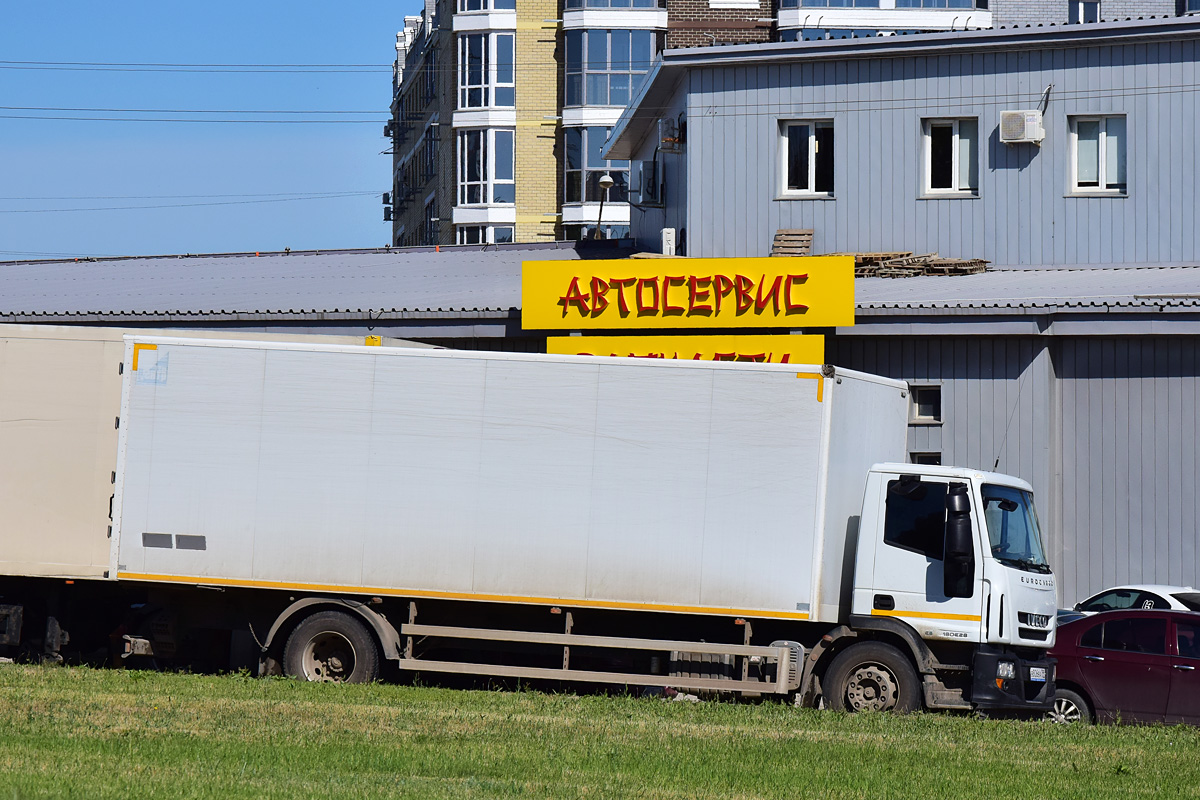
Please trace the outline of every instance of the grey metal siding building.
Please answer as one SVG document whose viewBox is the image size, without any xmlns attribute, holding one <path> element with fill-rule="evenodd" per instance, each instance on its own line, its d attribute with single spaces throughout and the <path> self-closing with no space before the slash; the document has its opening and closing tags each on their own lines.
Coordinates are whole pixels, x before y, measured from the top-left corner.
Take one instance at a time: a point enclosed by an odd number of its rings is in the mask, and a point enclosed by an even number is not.
<svg viewBox="0 0 1200 800">
<path fill-rule="evenodd" d="M 1100 589 L 1124 583 L 1165 583 L 1194 586 L 1200 579 L 1197 522 L 1200 513 L 1197 382 L 1200 366 L 1195 336 L 1133 337 L 1039 336 L 950 336 L 945 333 L 934 336 L 878 335 L 834 337 L 826 353 L 829 362 L 941 388 L 941 422 L 910 425 L 909 452 L 939 455 L 941 462 L 1017 474 L 1033 483 L 1063 601 L 1070 604 Z"/>
<path fill-rule="evenodd" d="M 910 453 L 939 453 L 944 462 L 1022 475 L 1034 484 L 1064 602 L 1073 603 L 1098 590 L 1123 583 L 1166 583 L 1195 586 L 1200 580 L 1200 447 L 1197 443 L 1200 402 L 1200 266 L 1012 269 L 959 277 L 873 278 L 856 281 L 857 326 L 839 330 L 825 353 L 828 361 L 909 380 L 914 387 L 933 386 L 941 392 L 941 421 L 914 421 L 909 438 Z"/>
<path fill-rule="evenodd" d="M 1002 265 L 1178 263 L 1200 260 L 1200 235 L 1194 215 L 1200 195 L 1193 133 L 1200 125 L 1199 18 L 1186 17 L 1132 22 L 669 51 L 612 134 L 610 156 L 663 162 L 665 207 L 634 214 L 632 225 L 640 247 L 657 249 L 662 228 L 676 228 L 690 256 L 765 256 L 777 229 L 814 229 L 814 252 L 912 251 L 986 260 Z M 930 190 L 931 124 L 961 121 L 971 124 L 969 165 L 975 184 L 962 191 Z M 831 127 L 832 133 L 811 155 L 819 163 L 831 154 L 832 186 L 797 192 L 790 172 L 799 162 L 787 139 L 798 123 Z M 1000 140 L 1001 113 L 1014 110 L 1043 110 L 1041 143 L 1004 144 Z M 686 141 L 680 153 L 665 152 L 657 136 L 659 119 L 686 120 Z M 1087 174 L 1099 154 L 1099 184 Z"/>
</svg>

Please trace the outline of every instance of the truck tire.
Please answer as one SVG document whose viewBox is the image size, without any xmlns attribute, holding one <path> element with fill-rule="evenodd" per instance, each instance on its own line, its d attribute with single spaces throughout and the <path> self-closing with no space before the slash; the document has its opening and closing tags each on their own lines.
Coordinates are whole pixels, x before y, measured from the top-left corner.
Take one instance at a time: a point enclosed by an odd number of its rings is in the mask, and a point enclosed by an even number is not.
<svg viewBox="0 0 1200 800">
<path fill-rule="evenodd" d="M 1058 687 L 1055 694 L 1054 704 L 1052 710 L 1046 713 L 1046 719 L 1059 724 L 1088 724 L 1092 722 L 1092 714 L 1089 705 L 1084 697 L 1072 690 Z"/>
<path fill-rule="evenodd" d="M 284 651 L 284 669 L 287 674 L 301 680 L 314 682 L 366 683 L 378 680 L 380 672 L 379 649 L 372 634 L 362 622 L 350 615 L 339 611 L 322 611 L 309 616 L 300 623 L 288 638 Z"/>
<path fill-rule="evenodd" d="M 826 671 L 823 685 L 826 705 L 833 710 L 850 711 L 890 711 L 905 713 L 917 710 L 921 707 L 919 679 L 915 669 L 907 657 L 894 646 L 879 642 L 862 642 L 848 647 L 835 657 Z"/>
</svg>

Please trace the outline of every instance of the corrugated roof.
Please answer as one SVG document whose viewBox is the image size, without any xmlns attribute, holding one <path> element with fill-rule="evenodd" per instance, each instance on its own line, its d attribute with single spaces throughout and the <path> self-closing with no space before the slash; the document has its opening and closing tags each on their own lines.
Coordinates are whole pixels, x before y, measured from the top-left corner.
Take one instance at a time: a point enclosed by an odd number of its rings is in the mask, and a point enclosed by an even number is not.
<svg viewBox="0 0 1200 800">
<path fill-rule="evenodd" d="M 520 273 L 522 260 L 575 259 L 581 257 L 574 242 L 543 245 L 432 248 L 289 253 L 143 257 L 81 261 L 12 262 L 0 264 L 0 317 L 150 317 L 207 316 L 233 317 L 356 316 L 372 313 L 417 317 L 449 312 L 460 317 L 467 311 L 506 315 L 520 304 Z"/>
<path fill-rule="evenodd" d="M 520 307 L 521 261 L 581 258 L 580 251 L 570 244 L 406 250 L 368 250 L 286 254 L 147 257 L 85 261 L 0 262 L 0 320 L 13 321 L 45 320 L 116 321 L 131 319 L 339 319 L 506 318 Z M 896 278 L 861 278 L 856 281 L 856 305 L 863 315 L 1040 313 L 1095 309 L 1136 312 L 1151 309 L 1193 311 L 1200 307 L 1200 265 L 1159 267 L 1133 266 L 1110 267 L 1006 268 L 973 275 Z M 622 257 L 628 250 L 588 248 L 581 256 Z"/>
<path fill-rule="evenodd" d="M 1200 306 L 1200 265 L 1156 267 L 1081 267 L 1046 269 L 1005 269 L 964 276 L 926 276 L 906 278 L 864 278 L 856 280 L 856 304 L 860 310 L 930 310 L 947 309 L 984 311 L 1013 310 L 1045 312 L 1060 309 L 1144 310 L 1151 308 L 1193 309 Z"/>
</svg>

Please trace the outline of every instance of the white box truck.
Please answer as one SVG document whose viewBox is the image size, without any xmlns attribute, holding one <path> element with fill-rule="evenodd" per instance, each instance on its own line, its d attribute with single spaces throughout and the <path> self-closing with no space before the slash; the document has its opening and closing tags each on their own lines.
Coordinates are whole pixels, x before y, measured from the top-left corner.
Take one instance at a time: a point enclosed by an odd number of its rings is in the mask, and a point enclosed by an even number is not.
<svg viewBox="0 0 1200 800">
<path fill-rule="evenodd" d="M 123 656 L 224 667 L 256 655 L 260 669 L 313 680 L 374 681 L 384 669 L 797 696 L 798 701 L 851 709 L 967 708 L 1041 710 L 1052 702 L 1055 594 L 1028 483 L 995 473 L 903 463 L 909 404 L 905 383 L 831 367 L 532 355 L 129 335 L 124 340 L 117 410 L 113 375 L 91 376 L 71 408 L 41 419 L 34 399 L 13 415 L 13 398 L 37 396 L 39 381 L 60 375 L 59 364 L 0 359 L 0 445 L 9 455 L 49 454 L 35 471 L 10 470 L 15 488 L 2 494 L 0 640 L 18 652 L 96 654 L 115 641 Z M 55 519 L 54 459 L 79 474 L 88 513 Z M 42 447 L 68 425 L 74 446 Z"/>
</svg>

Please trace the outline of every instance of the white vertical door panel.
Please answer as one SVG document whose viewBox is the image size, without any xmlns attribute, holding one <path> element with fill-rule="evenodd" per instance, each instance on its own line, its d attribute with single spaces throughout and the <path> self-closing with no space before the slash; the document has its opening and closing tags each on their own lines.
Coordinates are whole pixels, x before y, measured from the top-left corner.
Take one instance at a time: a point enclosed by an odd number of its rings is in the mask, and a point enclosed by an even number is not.
<svg viewBox="0 0 1200 800">
<path fill-rule="evenodd" d="M 710 460 L 706 479 L 701 601 L 706 605 L 807 611 L 816 508 L 816 477 L 819 472 L 822 421 L 813 380 L 797 378 L 795 372 L 717 372 L 713 374 Z"/>
<path fill-rule="evenodd" d="M 367 354 L 276 350 L 269 353 L 265 371 L 259 459 L 259 499 L 255 519 L 254 575 L 257 580 L 360 585 L 364 548 L 363 533 L 369 522 L 380 519 L 387 497 L 372 497 L 367 489 L 371 435 L 371 409 L 375 356 Z"/>
<path fill-rule="evenodd" d="M 266 353 L 252 349 L 229 351 L 223 349 L 160 346 L 157 350 L 140 350 L 137 370 L 130 373 L 131 386 L 127 413 L 119 563 L 128 571 L 156 574 L 211 575 L 250 578 L 256 504 L 258 496 L 260 419 Z M 205 551 L 144 546 L 143 534 L 205 536 Z"/>
<path fill-rule="evenodd" d="M 365 477 L 371 495 L 388 499 L 381 515 L 365 530 L 362 569 L 364 585 L 410 587 L 435 586 L 450 592 L 472 592 L 475 536 L 479 529 L 477 507 L 486 361 L 481 359 L 424 358 L 407 356 L 377 359 L 369 469 Z"/>
<path fill-rule="evenodd" d="M 706 478 L 710 454 L 707 432 L 711 427 L 712 372 L 705 370 L 662 369 L 648 364 L 629 366 L 606 365 L 601 368 L 597 410 L 594 472 L 592 477 L 591 536 L 588 551 L 588 597 L 600 599 L 637 598 L 640 602 L 697 605 L 701 602 L 700 569 L 702 557 Z"/>
<path fill-rule="evenodd" d="M 591 478 L 595 433 L 597 364 L 561 363 L 548 370 L 545 362 L 494 359 L 487 366 L 484 415 L 477 491 L 473 589 L 481 593 L 522 594 L 546 597 L 583 597 L 586 590 L 588 507 L 594 501 Z"/>
</svg>

